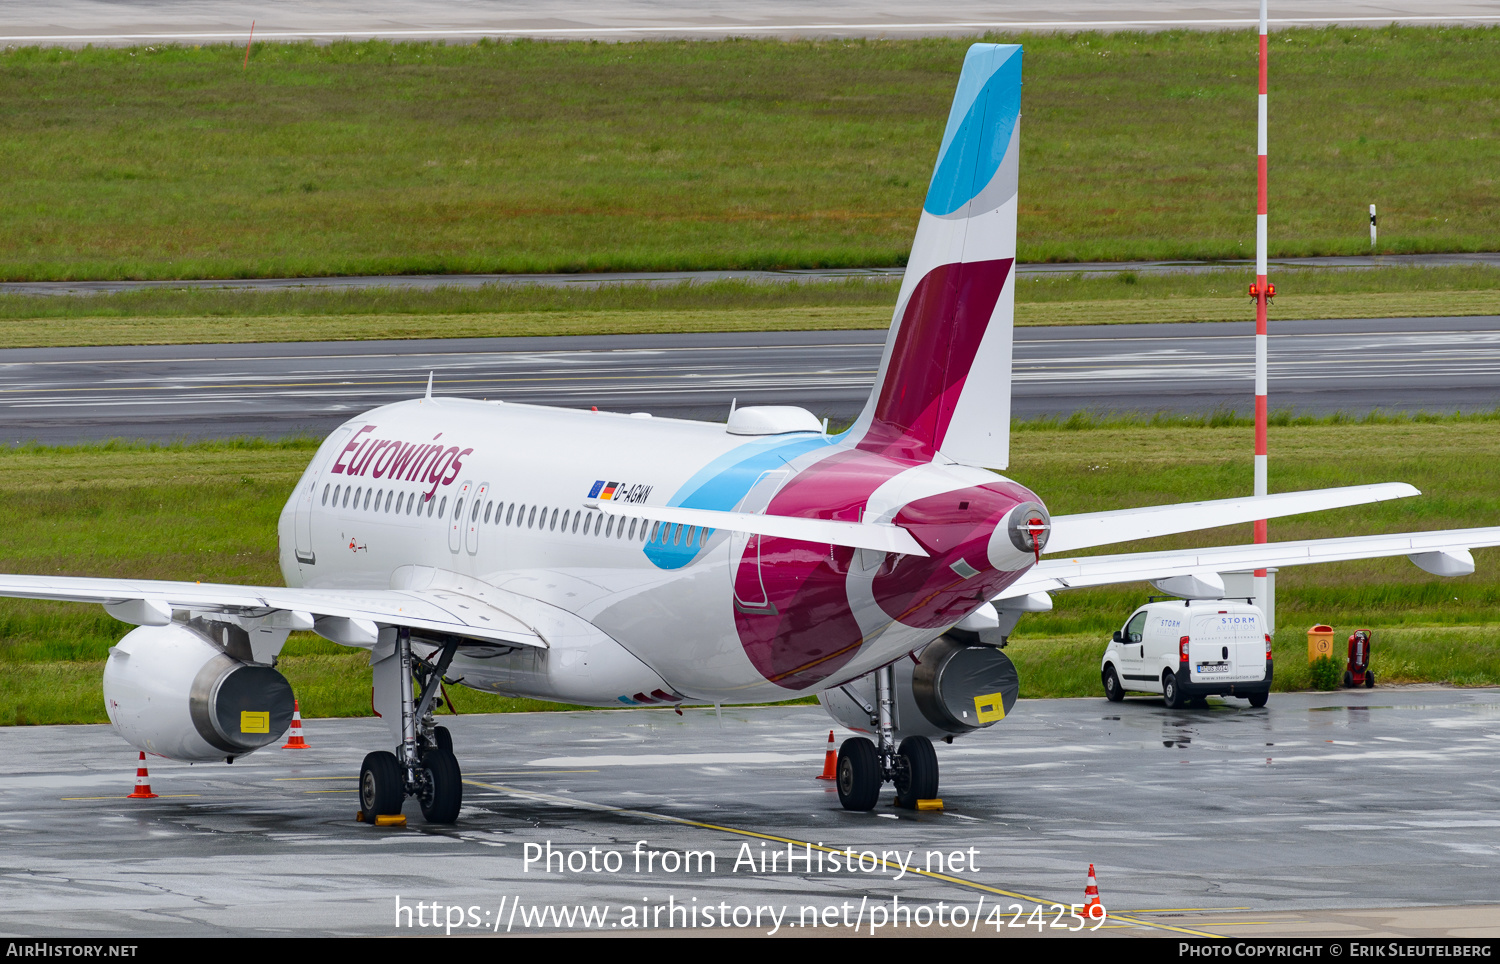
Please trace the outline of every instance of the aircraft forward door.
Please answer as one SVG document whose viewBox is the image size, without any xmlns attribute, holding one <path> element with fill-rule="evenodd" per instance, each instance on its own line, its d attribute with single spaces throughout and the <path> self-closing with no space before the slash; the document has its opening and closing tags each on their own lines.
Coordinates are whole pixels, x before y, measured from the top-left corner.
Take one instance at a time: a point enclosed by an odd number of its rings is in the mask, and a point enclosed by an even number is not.
<svg viewBox="0 0 1500 964">
<path fill-rule="evenodd" d="M 448 520 L 450 552 L 457 554 L 463 545 L 464 534 L 473 486 L 472 480 L 465 480 L 455 494 L 455 504 L 451 515 Z"/>
<path fill-rule="evenodd" d="M 316 561 L 312 540 L 312 517 L 322 479 L 333 454 L 340 451 L 352 429 L 348 427 L 342 427 L 335 431 L 323 445 L 316 463 L 306 473 L 304 490 L 297 494 L 294 525 L 295 553 L 298 565 L 314 565 Z"/>
<path fill-rule="evenodd" d="M 732 531 L 728 538 L 730 576 L 734 591 L 736 608 L 744 612 L 765 613 L 776 611 L 765 589 L 760 569 L 760 560 L 762 536 Z M 789 470 L 772 470 L 762 474 L 740 502 L 737 512 L 763 514 L 771 500 L 789 474 Z"/>
<path fill-rule="evenodd" d="M 467 511 L 466 520 L 466 532 L 465 543 L 468 554 L 475 555 L 478 548 L 479 528 L 488 519 L 481 515 L 490 488 L 488 482 L 481 482 L 474 494 L 471 505 Z"/>
</svg>

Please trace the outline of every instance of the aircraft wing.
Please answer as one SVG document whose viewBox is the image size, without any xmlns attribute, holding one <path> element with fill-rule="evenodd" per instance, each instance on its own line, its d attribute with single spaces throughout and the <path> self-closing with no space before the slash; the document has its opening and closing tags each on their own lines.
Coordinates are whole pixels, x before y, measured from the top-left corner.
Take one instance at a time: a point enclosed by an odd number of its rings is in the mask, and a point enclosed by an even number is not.
<svg viewBox="0 0 1500 964">
<path fill-rule="evenodd" d="M 585 503 L 585 507 L 624 517 L 635 516 L 665 523 L 742 532 L 819 543 L 921 556 L 929 555 L 906 529 L 894 524 L 853 522 L 753 513 L 665 506 L 651 506 L 600 501 Z"/>
<path fill-rule="evenodd" d="M 1407 555 L 1423 570 L 1441 575 L 1464 575 L 1474 571 L 1470 549 L 1500 545 L 1500 527 L 1477 528 L 1242 545 L 1044 560 L 1028 571 L 1019 581 L 1006 589 L 1003 599 L 1019 598 L 1031 593 L 1265 568 Z"/>
<path fill-rule="evenodd" d="M 175 610 L 261 620 L 271 628 L 313 631 L 337 643 L 368 648 L 375 646 L 381 627 L 405 627 L 421 633 L 457 636 L 481 642 L 544 648 L 548 645 L 531 620 L 515 614 L 543 603 L 453 574 L 407 566 L 392 581 L 397 588 L 380 590 L 281 588 L 191 582 L 50 576 L 0 575 L 0 596 L 98 603 L 119 620 L 140 625 L 167 625 Z"/>
<path fill-rule="evenodd" d="M 1175 504 L 1069 515 L 1053 516 L 1044 552 L 1050 555 L 1080 549 L 1228 525 L 1364 504 L 1419 495 L 1420 491 L 1407 483 L 1379 483 L 1373 484 L 1285 493 L 1271 495 Z"/>
</svg>

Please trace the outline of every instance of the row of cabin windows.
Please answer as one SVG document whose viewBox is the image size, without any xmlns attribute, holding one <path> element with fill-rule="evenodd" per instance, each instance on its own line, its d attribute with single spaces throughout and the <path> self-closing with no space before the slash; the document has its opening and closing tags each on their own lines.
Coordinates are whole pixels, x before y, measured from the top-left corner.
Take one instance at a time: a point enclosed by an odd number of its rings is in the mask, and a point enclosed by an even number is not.
<svg viewBox="0 0 1500 964">
<path fill-rule="evenodd" d="M 483 523 L 488 525 L 493 517 L 494 524 L 579 533 L 604 537 L 675 545 L 704 546 L 714 530 L 704 527 L 656 523 L 647 526 L 647 520 L 621 518 L 601 512 L 589 515 L 581 511 L 489 501 L 483 505 Z M 342 508 L 411 515 L 446 517 L 447 496 L 436 502 L 430 498 L 419 506 L 419 493 L 325 485 L 321 504 Z M 470 523 L 479 523 L 481 505 L 477 500 L 471 506 Z M 464 499 L 455 500 L 453 519 L 458 521 L 462 517 Z"/>
<path fill-rule="evenodd" d="M 428 499 L 425 505 L 419 505 L 419 493 L 404 493 L 388 490 L 365 489 L 361 487 L 331 486 L 326 484 L 322 496 L 322 505 L 368 511 L 372 510 L 398 514 L 421 515 L 425 509 L 426 516 L 433 517 L 435 507 L 440 518 L 446 506 L 446 496 L 440 504 Z"/>
</svg>

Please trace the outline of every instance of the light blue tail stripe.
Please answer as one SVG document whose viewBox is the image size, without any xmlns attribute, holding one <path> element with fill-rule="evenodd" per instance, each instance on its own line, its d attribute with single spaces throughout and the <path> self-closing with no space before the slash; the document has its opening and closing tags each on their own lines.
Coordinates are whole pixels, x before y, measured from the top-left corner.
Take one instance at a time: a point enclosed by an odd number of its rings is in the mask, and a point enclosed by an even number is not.
<svg viewBox="0 0 1500 964">
<path fill-rule="evenodd" d="M 975 44 L 967 54 L 923 210 L 941 217 L 958 211 L 989 184 L 1001 164 L 1020 112 L 1022 49 L 1019 45 Z"/>
</svg>

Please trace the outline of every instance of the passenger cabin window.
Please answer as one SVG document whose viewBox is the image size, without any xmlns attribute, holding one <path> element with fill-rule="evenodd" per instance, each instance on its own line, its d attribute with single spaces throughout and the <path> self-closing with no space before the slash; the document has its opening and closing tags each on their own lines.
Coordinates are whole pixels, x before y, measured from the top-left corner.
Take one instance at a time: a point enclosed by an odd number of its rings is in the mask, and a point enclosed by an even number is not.
<svg viewBox="0 0 1500 964">
<path fill-rule="evenodd" d="M 437 514 L 439 518 L 445 518 L 447 497 L 444 496 L 438 506 Z"/>
<path fill-rule="evenodd" d="M 322 494 L 321 505 L 327 505 L 331 487 L 326 483 Z"/>
<path fill-rule="evenodd" d="M 483 522 L 485 523 L 489 523 L 494 505 L 493 501 L 486 504 Z"/>
</svg>

